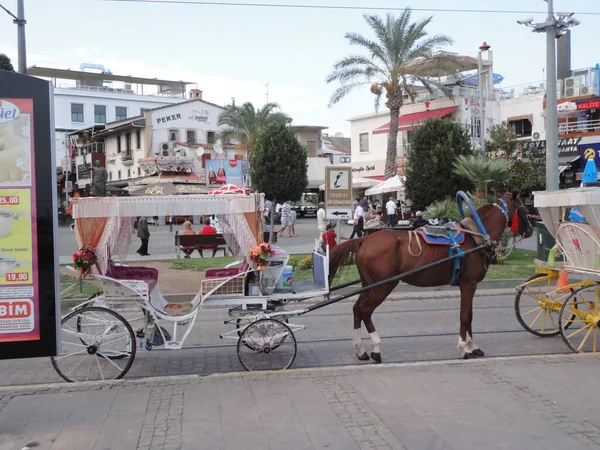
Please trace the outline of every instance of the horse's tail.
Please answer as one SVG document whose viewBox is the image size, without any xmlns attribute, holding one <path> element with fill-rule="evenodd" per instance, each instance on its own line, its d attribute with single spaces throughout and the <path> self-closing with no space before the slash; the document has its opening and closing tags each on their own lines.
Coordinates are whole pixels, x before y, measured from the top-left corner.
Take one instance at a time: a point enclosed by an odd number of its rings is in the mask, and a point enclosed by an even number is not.
<svg viewBox="0 0 600 450">
<path fill-rule="evenodd" d="M 337 245 L 330 250 L 329 261 L 329 282 L 331 282 L 340 268 L 348 263 L 348 262 L 361 246 L 363 238 L 351 239 L 343 243 Z"/>
</svg>

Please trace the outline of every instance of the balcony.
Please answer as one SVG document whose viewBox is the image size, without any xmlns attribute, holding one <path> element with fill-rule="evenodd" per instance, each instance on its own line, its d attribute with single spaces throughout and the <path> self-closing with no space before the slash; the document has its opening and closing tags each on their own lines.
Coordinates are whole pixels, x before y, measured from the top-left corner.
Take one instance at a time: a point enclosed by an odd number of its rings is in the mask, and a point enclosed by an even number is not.
<svg viewBox="0 0 600 450">
<path fill-rule="evenodd" d="M 590 134 L 600 134 L 600 120 L 599 119 L 595 120 L 589 120 L 573 122 L 564 122 L 558 124 L 558 135 L 583 134 L 587 133 Z"/>
<path fill-rule="evenodd" d="M 133 152 L 130 150 L 124 151 L 121 155 L 122 164 L 126 166 L 133 165 L 134 160 L 133 159 Z"/>
</svg>

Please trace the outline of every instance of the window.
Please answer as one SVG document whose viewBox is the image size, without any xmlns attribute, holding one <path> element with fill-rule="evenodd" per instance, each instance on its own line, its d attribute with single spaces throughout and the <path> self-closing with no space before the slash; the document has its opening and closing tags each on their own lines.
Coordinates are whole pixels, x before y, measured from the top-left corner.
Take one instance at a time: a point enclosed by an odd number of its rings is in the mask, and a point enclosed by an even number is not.
<svg viewBox="0 0 600 450">
<path fill-rule="evenodd" d="M 359 151 L 360 153 L 364 153 L 369 152 L 369 134 L 367 133 L 363 133 L 359 134 Z"/>
<path fill-rule="evenodd" d="M 115 108 L 115 121 L 124 120 L 127 118 L 127 107 L 117 106 Z"/>
<path fill-rule="evenodd" d="M 71 121 L 73 122 L 77 122 L 79 123 L 84 122 L 84 105 L 82 104 L 71 104 Z"/>
<path fill-rule="evenodd" d="M 127 171 L 127 178 L 130 179 L 131 177 L 131 171 L 129 168 Z"/>
<path fill-rule="evenodd" d="M 116 137 L 117 143 L 117 153 L 121 153 L 122 149 L 121 135 L 117 135 Z"/>
<path fill-rule="evenodd" d="M 98 124 L 102 124 L 106 123 L 106 106 L 104 105 L 94 105 L 94 123 Z"/>
<path fill-rule="evenodd" d="M 111 170 L 109 173 L 109 180 L 112 180 L 113 178 L 113 173 Z"/>
<path fill-rule="evenodd" d="M 168 131 L 169 141 L 178 141 L 179 131 L 180 130 L 175 129 L 171 129 Z"/>
<path fill-rule="evenodd" d="M 126 136 L 126 150 L 129 154 L 131 152 L 132 148 L 132 144 L 131 133 L 127 133 Z"/>
<path fill-rule="evenodd" d="M 141 148 L 141 130 L 137 129 L 136 132 L 136 148 L 139 149 Z"/>
<path fill-rule="evenodd" d="M 481 132 L 480 119 L 471 118 L 471 122 L 470 127 L 471 131 L 470 132 L 470 136 L 473 138 L 480 138 L 481 136 Z"/>
<path fill-rule="evenodd" d="M 518 137 L 531 136 L 532 134 L 532 127 L 531 122 L 527 119 L 521 119 L 519 120 L 509 121 L 510 126 L 512 127 L 515 133 Z"/>
<path fill-rule="evenodd" d="M 117 173 L 117 177 L 120 181 L 121 177 L 121 170 L 118 170 Z"/>
<path fill-rule="evenodd" d="M 317 144 L 316 140 L 307 140 L 306 143 L 307 149 L 307 153 L 308 157 L 316 157 L 317 155 Z"/>
<path fill-rule="evenodd" d="M 186 133 L 186 142 L 189 144 L 195 144 L 196 142 L 196 131 L 194 130 L 187 130 Z"/>
<path fill-rule="evenodd" d="M 137 175 L 138 177 L 141 176 L 141 169 L 139 166 L 137 169 Z"/>
<path fill-rule="evenodd" d="M 140 108 L 140 115 L 143 115 L 147 109 L 148 108 Z"/>
<path fill-rule="evenodd" d="M 216 133 L 213 131 L 208 131 L 207 134 L 207 143 L 210 144 L 214 144 L 216 140 Z"/>
</svg>

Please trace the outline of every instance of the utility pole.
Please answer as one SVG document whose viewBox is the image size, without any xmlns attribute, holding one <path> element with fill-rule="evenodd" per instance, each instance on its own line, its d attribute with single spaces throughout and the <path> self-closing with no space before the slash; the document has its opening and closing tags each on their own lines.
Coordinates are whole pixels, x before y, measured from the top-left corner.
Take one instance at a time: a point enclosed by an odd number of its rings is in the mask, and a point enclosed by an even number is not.
<svg viewBox="0 0 600 450">
<path fill-rule="evenodd" d="M 266 95 L 267 105 L 269 102 L 269 83 L 267 82 L 265 86 L 266 86 Z"/>
<path fill-rule="evenodd" d="M 484 78 L 482 55 L 482 50 L 487 50 L 491 48 L 484 43 L 479 49 L 478 56 L 478 94 L 479 98 L 480 120 L 479 129 L 480 127 L 480 153 L 483 158 L 486 159 L 486 134 L 485 119 L 484 96 L 484 84 L 488 88 L 487 83 L 484 83 Z"/>
<path fill-rule="evenodd" d="M 546 38 L 546 158 L 546 190 L 559 190 L 558 160 L 558 134 L 557 101 L 556 46 L 555 39 L 559 38 L 567 33 L 568 28 L 579 25 L 581 23 L 572 17 L 574 13 L 558 13 L 558 20 L 554 17 L 553 0 L 545 0 L 548 4 L 548 15 L 545 22 L 534 24 L 532 18 L 517 21 L 517 23 L 530 27 L 537 33 L 546 32 Z"/>
<path fill-rule="evenodd" d="M 26 22 L 24 18 L 24 0 L 17 0 L 17 15 L 13 14 L 10 10 L 1 5 L 0 6 L 5 12 L 13 18 L 13 23 L 17 24 L 18 28 L 18 73 L 26 74 L 27 69 L 26 62 L 26 49 L 25 30 L 25 26 Z"/>
</svg>

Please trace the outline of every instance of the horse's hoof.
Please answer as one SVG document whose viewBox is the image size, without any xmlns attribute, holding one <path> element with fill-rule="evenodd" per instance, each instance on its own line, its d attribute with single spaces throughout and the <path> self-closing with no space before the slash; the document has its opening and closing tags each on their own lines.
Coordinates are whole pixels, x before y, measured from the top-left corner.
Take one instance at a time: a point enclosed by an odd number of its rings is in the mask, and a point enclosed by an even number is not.
<svg viewBox="0 0 600 450">
<path fill-rule="evenodd" d="M 370 359 L 368 354 L 365 351 L 362 355 L 358 355 L 357 353 L 357 358 L 362 361 L 365 361 Z"/>
<path fill-rule="evenodd" d="M 471 359 L 475 358 L 474 354 L 469 352 L 470 353 L 466 353 L 463 355 L 463 359 L 468 360 L 466 359 Z"/>
<path fill-rule="evenodd" d="M 380 363 L 382 362 L 381 355 L 380 353 L 371 352 L 370 356 L 376 363 Z"/>
<path fill-rule="evenodd" d="M 481 357 L 485 356 L 484 352 L 480 349 L 476 349 L 471 353 L 476 357 Z"/>
</svg>

